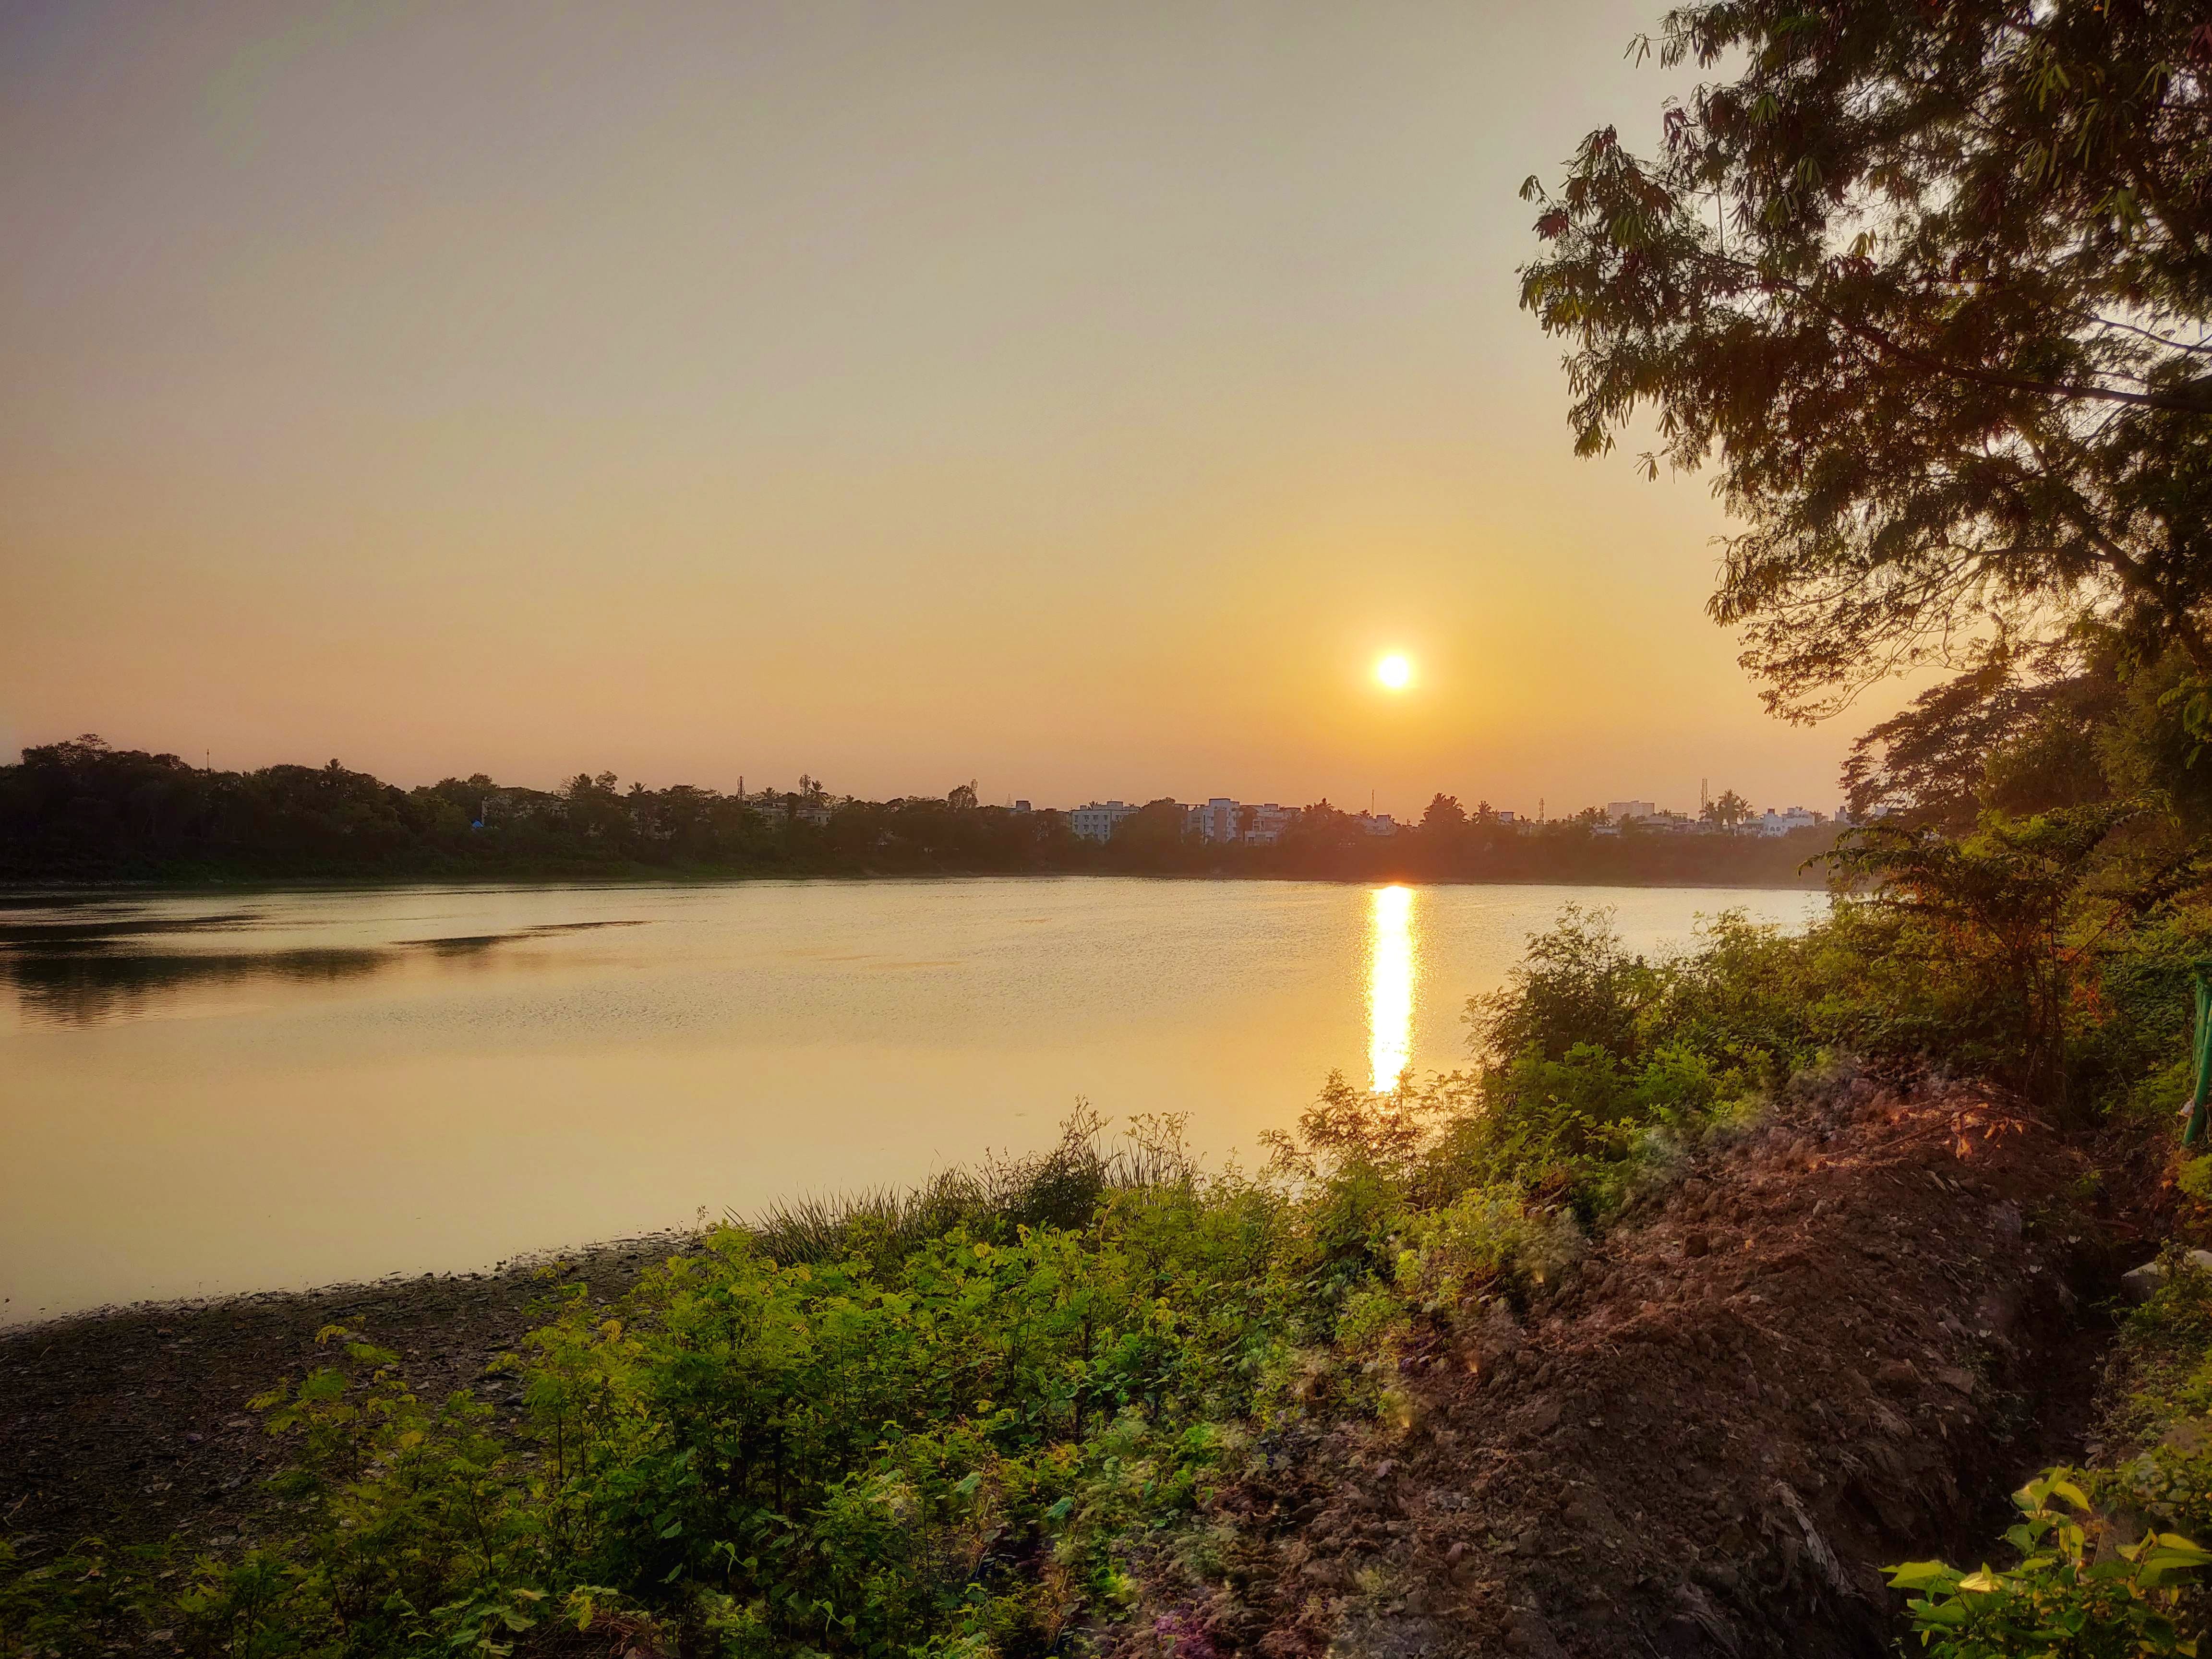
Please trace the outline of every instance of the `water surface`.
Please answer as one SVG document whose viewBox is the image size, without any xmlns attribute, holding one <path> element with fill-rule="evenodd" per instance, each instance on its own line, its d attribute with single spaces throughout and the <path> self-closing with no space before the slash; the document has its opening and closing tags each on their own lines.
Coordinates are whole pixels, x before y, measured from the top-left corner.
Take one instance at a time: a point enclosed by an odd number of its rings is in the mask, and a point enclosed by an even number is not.
<svg viewBox="0 0 2212 1659">
<path fill-rule="evenodd" d="M 1823 902 L 1808 892 L 1523 886 L 1363 887 L 1343 884 L 1030 878 L 391 890 L 234 896 L 0 901 L 0 1320 L 13 1322 L 105 1304 L 485 1266 L 520 1253 L 646 1231 L 800 1193 L 913 1180 L 945 1164 L 1043 1143 L 1079 1096 L 1109 1115 L 1186 1112 L 1193 1140 L 1217 1163 L 1293 1119 L 1332 1069 L 1366 1083 L 1463 1064 L 1466 998 L 1493 988 L 1566 902 L 1609 905 L 1631 943 L 1652 949 L 1687 941 L 1698 916 L 1735 907 L 1795 926 Z"/>
</svg>

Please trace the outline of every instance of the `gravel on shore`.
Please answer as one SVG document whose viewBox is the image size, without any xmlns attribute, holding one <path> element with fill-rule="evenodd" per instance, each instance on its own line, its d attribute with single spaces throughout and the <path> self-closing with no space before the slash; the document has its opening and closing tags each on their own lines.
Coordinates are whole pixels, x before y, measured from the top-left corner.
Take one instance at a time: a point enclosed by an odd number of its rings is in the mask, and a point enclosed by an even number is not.
<svg viewBox="0 0 2212 1659">
<path fill-rule="evenodd" d="M 595 1302 L 623 1295 L 644 1269 L 683 1249 L 691 1236 L 672 1231 L 520 1261 L 487 1273 L 436 1274 L 297 1292 L 266 1292 L 204 1302 L 135 1304 L 0 1331 L 0 1530 L 27 1553 L 42 1554 L 95 1534 L 114 1546 L 170 1539 L 219 1547 L 250 1528 L 283 1453 L 247 1407 L 252 1397 L 325 1361 L 317 1332 L 338 1324 L 402 1355 L 409 1382 L 427 1399 L 468 1387 L 510 1417 L 519 1409 L 511 1380 L 485 1375 L 488 1364 L 543 1321 L 537 1314 L 556 1286 L 583 1282 Z"/>
</svg>

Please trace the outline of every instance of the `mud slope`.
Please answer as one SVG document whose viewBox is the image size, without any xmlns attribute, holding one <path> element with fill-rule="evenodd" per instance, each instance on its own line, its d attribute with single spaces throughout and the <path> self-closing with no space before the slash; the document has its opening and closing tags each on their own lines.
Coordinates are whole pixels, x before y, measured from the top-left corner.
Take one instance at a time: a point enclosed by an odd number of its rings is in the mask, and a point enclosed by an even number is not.
<svg viewBox="0 0 2212 1659">
<path fill-rule="evenodd" d="M 1211 1655 L 1433 1654 L 1830 1656 L 1886 1654 L 1899 1627 L 1878 1567 L 1916 1553 L 1987 1550 L 1994 1497 L 2069 1447 L 2037 1436 L 2036 1423 L 2081 1419 L 2103 1334 L 2070 1273 L 2087 1258 L 2087 1219 L 2068 1202 L 2086 1168 L 2055 1136 L 1966 1089 L 1904 1100 L 1861 1080 L 1790 1103 L 1752 1136 L 1707 1155 L 1517 1317 L 1502 1303 L 1468 1310 L 1403 1362 L 1419 1410 L 1411 1427 L 1313 1431 L 1269 1448 L 1268 1469 L 1218 1498 L 1227 1571 L 1155 1578 L 1155 1609 L 1127 1645 L 1197 1659 Z"/>
</svg>

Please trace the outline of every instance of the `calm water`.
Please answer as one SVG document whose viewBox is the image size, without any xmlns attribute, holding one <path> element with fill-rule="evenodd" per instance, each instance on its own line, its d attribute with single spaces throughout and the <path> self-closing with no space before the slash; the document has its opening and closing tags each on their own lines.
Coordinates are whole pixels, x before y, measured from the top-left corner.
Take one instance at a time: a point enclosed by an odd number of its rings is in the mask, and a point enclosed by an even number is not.
<svg viewBox="0 0 2212 1659">
<path fill-rule="evenodd" d="M 1333 1068 L 1364 1080 L 1462 1063 L 1464 1000 L 1494 987 L 1565 902 L 1612 905 L 1623 934 L 1643 948 L 1687 940 L 1698 917 L 1734 906 L 1795 925 L 1823 902 L 1802 892 L 1458 886 L 1437 888 L 1036 878 L 653 887 L 527 886 L 0 905 L 0 1322 L 120 1302 L 484 1266 L 522 1252 L 646 1231 L 795 1193 L 909 1180 L 985 1151 L 1039 1146 L 1079 1096 L 1109 1115 L 1182 1111 L 1209 1157 L 1250 1156 L 1259 1131 L 1289 1122 Z"/>
</svg>

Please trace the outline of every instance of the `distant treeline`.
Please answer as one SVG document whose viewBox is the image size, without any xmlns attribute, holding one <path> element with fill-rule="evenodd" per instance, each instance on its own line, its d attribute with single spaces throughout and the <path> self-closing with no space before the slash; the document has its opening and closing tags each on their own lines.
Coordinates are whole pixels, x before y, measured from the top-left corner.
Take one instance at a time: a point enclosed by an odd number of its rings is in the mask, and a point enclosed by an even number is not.
<svg viewBox="0 0 2212 1659">
<path fill-rule="evenodd" d="M 1190 833 L 1182 805 L 1159 800 L 1127 818 L 1105 844 L 1075 837 L 1065 814 L 980 805 L 971 784 L 938 797 L 872 802 L 833 796 L 811 778 L 793 791 L 732 795 L 690 786 L 622 787 L 614 774 L 580 775 L 552 792 L 501 785 L 482 775 L 407 790 L 337 763 L 225 772 L 193 767 L 176 756 L 116 749 L 91 736 L 23 750 L 21 764 L 0 767 L 0 881 L 529 878 L 1027 872 L 1106 872 L 1364 879 L 1407 878 L 1784 884 L 1819 881 L 1801 866 L 1831 844 L 1831 828 L 1781 836 L 1593 832 L 1593 813 L 1534 826 L 1507 823 L 1439 796 L 1421 824 L 1382 837 L 1325 801 L 1307 808 L 1276 845 L 1220 844 Z"/>
</svg>

